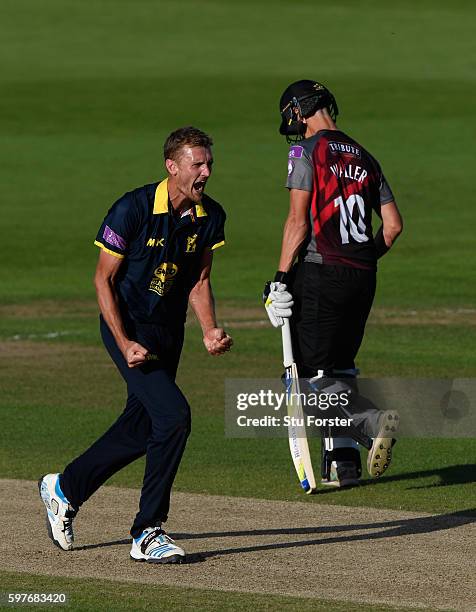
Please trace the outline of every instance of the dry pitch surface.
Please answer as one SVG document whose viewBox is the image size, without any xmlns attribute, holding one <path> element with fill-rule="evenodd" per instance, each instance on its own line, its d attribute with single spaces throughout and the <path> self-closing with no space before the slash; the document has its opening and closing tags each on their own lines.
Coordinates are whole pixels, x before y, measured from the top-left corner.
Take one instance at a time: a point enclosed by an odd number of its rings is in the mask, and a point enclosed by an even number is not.
<svg viewBox="0 0 476 612">
<path fill-rule="evenodd" d="M 0 479 L 0 523 L 2 531 L 0 569 L 46 575 L 83 577 L 237 591 L 280 594 L 334 600 L 469 611 L 475 609 L 474 565 L 476 533 L 475 518 L 467 515 L 433 515 L 372 509 L 179 493 L 174 493 L 171 514 L 167 528 L 188 552 L 188 563 L 180 566 L 157 566 L 129 561 L 128 529 L 138 501 L 138 490 L 105 486 L 82 509 L 75 521 L 77 549 L 67 554 L 54 547 L 46 534 L 44 511 L 38 495 L 36 482 Z M 17 517 L 21 506 L 21 522 Z"/>
</svg>

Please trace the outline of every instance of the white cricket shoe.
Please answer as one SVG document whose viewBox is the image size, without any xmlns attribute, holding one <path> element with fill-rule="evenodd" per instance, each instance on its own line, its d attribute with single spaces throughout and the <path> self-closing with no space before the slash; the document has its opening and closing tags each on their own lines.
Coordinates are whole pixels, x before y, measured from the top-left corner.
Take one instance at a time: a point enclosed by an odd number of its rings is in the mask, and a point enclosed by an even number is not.
<svg viewBox="0 0 476 612">
<path fill-rule="evenodd" d="M 151 527 L 145 529 L 139 537 L 133 539 L 132 547 L 130 553 L 131 558 L 136 561 L 145 561 L 149 563 L 182 563 L 185 559 L 185 554 L 184 550 L 175 544 L 173 539 L 168 536 L 160 527 Z"/>
<path fill-rule="evenodd" d="M 375 477 L 379 477 L 386 471 L 390 464 L 392 457 L 392 448 L 396 441 L 394 437 L 399 425 L 399 416 L 397 412 L 393 410 L 387 410 L 380 415 L 378 423 L 378 431 L 377 435 L 373 440 L 372 446 L 368 452 L 367 465 L 367 469 L 370 476 Z"/>
<path fill-rule="evenodd" d="M 61 490 L 59 483 L 59 474 L 47 474 L 38 480 L 38 485 L 40 496 L 46 508 L 47 514 L 46 522 L 49 536 L 57 546 L 64 550 L 71 550 L 73 546 L 74 537 L 73 533 L 72 522 L 77 513 L 69 503 Z"/>
</svg>

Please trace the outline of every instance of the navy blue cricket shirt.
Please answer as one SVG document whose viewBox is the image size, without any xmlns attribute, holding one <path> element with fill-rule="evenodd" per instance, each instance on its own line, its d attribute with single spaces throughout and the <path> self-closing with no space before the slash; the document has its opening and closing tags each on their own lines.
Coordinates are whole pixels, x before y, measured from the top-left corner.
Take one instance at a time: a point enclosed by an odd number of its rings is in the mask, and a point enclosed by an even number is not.
<svg viewBox="0 0 476 612">
<path fill-rule="evenodd" d="M 201 257 L 206 248 L 216 249 L 225 243 L 224 226 L 226 215 L 221 205 L 203 193 L 202 202 L 194 206 L 179 219 L 175 218 L 168 196 L 168 180 L 147 185 L 127 193 L 113 204 L 106 216 L 96 237 L 95 244 L 108 253 L 124 260 L 115 279 L 115 285 L 122 307 L 136 322 L 179 325 L 185 321 L 189 293 L 199 278 Z"/>
</svg>

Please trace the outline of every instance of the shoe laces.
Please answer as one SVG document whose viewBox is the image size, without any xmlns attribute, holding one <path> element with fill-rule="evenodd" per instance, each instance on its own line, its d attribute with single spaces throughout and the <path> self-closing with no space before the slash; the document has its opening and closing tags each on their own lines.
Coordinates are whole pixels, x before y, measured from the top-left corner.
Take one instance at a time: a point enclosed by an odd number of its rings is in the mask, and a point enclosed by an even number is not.
<svg viewBox="0 0 476 612">
<path fill-rule="evenodd" d="M 153 528 L 153 531 L 149 533 L 154 533 L 154 537 L 164 536 L 169 537 L 166 533 L 162 528 L 161 526 L 156 526 L 158 527 Z"/>
<path fill-rule="evenodd" d="M 147 539 L 147 545 L 154 540 L 158 540 L 161 536 L 169 542 L 174 543 L 173 539 L 160 527 L 162 526 L 158 526 L 153 528 L 148 528 L 152 530 L 147 533 L 142 541 L 143 544 Z"/>
</svg>

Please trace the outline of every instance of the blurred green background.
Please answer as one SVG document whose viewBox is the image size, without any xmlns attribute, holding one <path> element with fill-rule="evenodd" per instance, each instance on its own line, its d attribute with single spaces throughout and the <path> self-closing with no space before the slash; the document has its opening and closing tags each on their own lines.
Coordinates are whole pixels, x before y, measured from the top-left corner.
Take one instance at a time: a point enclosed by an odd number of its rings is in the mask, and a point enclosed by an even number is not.
<svg viewBox="0 0 476 612">
<path fill-rule="evenodd" d="M 162 145 L 167 133 L 179 126 L 193 123 L 214 136 L 216 167 L 208 191 L 228 209 L 227 248 L 218 259 L 214 284 L 221 299 L 257 301 L 263 282 L 275 270 L 281 226 L 286 213 L 286 144 L 278 132 L 278 100 L 286 85 L 299 78 L 316 78 L 326 83 L 336 96 L 341 112 L 339 124 L 379 158 L 407 222 L 396 252 L 382 262 L 378 305 L 462 307 L 474 305 L 475 256 L 472 166 L 475 123 L 474 2 L 404 1 L 393 3 L 373 0 L 325 2 L 231 1 L 162 2 L 147 0 L 54 1 L 3 0 L 0 9 L 1 134 L 0 164 L 3 174 L 1 299 L 9 302 L 49 297 L 74 298 L 93 295 L 90 280 L 96 256 L 91 242 L 109 205 L 125 191 L 163 176 Z"/>
</svg>

